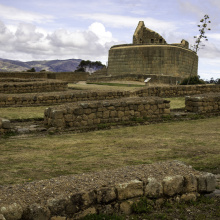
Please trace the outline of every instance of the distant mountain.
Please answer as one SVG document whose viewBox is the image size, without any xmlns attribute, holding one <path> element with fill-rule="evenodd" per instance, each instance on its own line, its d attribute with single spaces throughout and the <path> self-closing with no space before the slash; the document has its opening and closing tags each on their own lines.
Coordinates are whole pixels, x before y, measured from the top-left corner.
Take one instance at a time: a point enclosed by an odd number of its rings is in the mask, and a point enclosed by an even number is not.
<svg viewBox="0 0 220 220">
<path fill-rule="evenodd" d="M 81 59 L 73 59 L 63 60 L 59 60 L 31 61 L 25 62 L 14 60 L 4 59 L 0 58 L 0 72 L 3 72 L 26 71 L 32 68 L 35 68 L 36 72 L 41 72 L 39 71 L 44 70 L 52 72 L 74 72 L 78 66 L 81 61 Z"/>
</svg>

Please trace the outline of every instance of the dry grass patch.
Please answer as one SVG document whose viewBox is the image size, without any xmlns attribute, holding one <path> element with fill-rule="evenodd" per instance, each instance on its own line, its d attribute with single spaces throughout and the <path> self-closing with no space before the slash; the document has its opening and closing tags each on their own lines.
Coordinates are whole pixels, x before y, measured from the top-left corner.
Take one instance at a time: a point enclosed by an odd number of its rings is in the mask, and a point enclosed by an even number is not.
<svg viewBox="0 0 220 220">
<path fill-rule="evenodd" d="M 33 107 L 35 106 L 31 107 L 14 107 L 0 108 L 0 117 L 10 119 L 24 119 L 39 118 L 43 118 L 44 116 L 44 110 L 48 107 L 46 106 L 37 106 Z"/>
<path fill-rule="evenodd" d="M 125 85 L 117 83 L 106 83 L 102 85 L 100 84 L 88 84 L 84 83 L 76 84 L 70 84 L 72 83 L 68 84 L 68 87 L 73 89 L 84 90 L 101 91 L 130 91 L 134 90 L 138 88 L 140 89 L 139 85 L 138 83 L 136 88 L 133 83 L 130 83 L 130 87 L 129 84 Z"/>
<path fill-rule="evenodd" d="M 43 137 L 34 137 L 23 139 L 0 139 L 0 146 L 1 153 L 0 160 L 0 184 L 17 183 L 28 181 L 44 179 L 63 175 L 86 172 L 96 171 L 104 169 L 111 169 L 123 166 L 139 164 L 146 164 L 158 161 L 173 160 L 180 160 L 192 165 L 198 169 L 220 173 L 220 117 L 216 117 L 207 119 L 192 121 L 145 125 L 141 126 L 121 128 L 109 130 L 96 131 L 85 133 L 47 136 Z"/>
<path fill-rule="evenodd" d="M 185 106 L 185 97 L 174 97 L 170 98 L 163 98 L 170 101 L 170 108 L 173 109 L 184 108 Z"/>
</svg>

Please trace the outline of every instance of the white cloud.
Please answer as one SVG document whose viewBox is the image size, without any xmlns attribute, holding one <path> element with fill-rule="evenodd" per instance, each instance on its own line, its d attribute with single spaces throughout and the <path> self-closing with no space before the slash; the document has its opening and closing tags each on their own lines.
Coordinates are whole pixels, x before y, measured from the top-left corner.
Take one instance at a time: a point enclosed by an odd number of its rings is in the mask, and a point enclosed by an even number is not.
<svg viewBox="0 0 220 220">
<path fill-rule="evenodd" d="M 199 17 L 203 17 L 204 15 L 203 11 L 201 9 L 197 3 L 197 5 L 192 3 L 192 2 L 184 0 L 178 0 L 179 6 L 180 6 L 180 10 L 181 10 L 188 14 L 191 13 L 189 14 L 194 14 L 198 16 Z"/>
<path fill-rule="evenodd" d="M 148 17 L 135 17 L 119 15 L 115 15 L 98 13 L 94 13 L 92 14 L 79 14 L 75 15 L 78 16 L 84 19 L 98 21 L 103 23 L 107 26 L 115 28 L 133 28 L 135 29 L 138 24 L 139 21 L 143 21 L 145 22 L 145 26 L 151 29 L 162 32 L 166 30 L 167 31 L 168 30 L 171 32 L 177 29 L 177 25 L 173 22 L 165 21 Z"/>
<path fill-rule="evenodd" d="M 1 46 L 0 57 L 11 59 L 17 54 L 16 59 L 20 60 L 45 59 L 60 59 L 75 58 L 88 59 L 92 60 L 95 59 L 103 61 L 107 60 L 108 53 L 109 47 L 117 43 L 117 40 L 113 38 L 111 32 L 107 31 L 106 30 L 103 24 L 95 22 L 88 27 L 87 30 L 79 31 L 70 31 L 63 29 L 59 29 L 52 32 L 48 32 L 42 28 L 38 28 L 34 25 L 25 23 L 20 23 L 17 27 L 13 26 L 7 27 L 4 23 L 0 22 L 0 42 Z M 13 32 L 9 30 L 13 28 Z"/>
<path fill-rule="evenodd" d="M 45 14 L 29 12 L 12 7 L 6 6 L 2 4 L 0 4 L 1 18 L 1 19 L 8 20 L 12 20 L 17 22 L 40 23 L 50 22 L 54 20 L 54 17 L 50 15 L 45 15 Z"/>
</svg>

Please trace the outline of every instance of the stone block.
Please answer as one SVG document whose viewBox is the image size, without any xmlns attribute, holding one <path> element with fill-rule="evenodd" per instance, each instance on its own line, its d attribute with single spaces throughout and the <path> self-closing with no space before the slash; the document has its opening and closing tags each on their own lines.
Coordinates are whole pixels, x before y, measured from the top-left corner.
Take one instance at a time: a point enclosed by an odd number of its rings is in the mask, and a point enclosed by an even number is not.
<svg viewBox="0 0 220 220">
<path fill-rule="evenodd" d="M 59 110 L 52 110 L 51 115 L 52 118 L 55 119 L 62 119 L 63 117 L 63 111 Z"/>
<path fill-rule="evenodd" d="M 27 208 L 24 212 L 22 217 L 25 219 L 40 220 L 38 219 L 43 220 L 47 220 L 49 219 L 51 214 L 49 209 L 40 205 L 35 203 L 36 204 L 33 204 L 28 207 Z"/>
<path fill-rule="evenodd" d="M 88 215 L 95 214 L 98 212 L 96 211 L 95 207 L 91 207 L 87 209 L 80 212 L 76 214 L 75 214 L 73 219 L 81 219 Z"/>
<path fill-rule="evenodd" d="M 175 176 L 169 177 L 169 176 L 163 179 L 163 193 L 168 196 L 175 196 L 173 195 L 178 194 L 182 192 L 183 192 L 184 180 L 183 176 L 177 175 Z"/>
<path fill-rule="evenodd" d="M 108 203 L 113 201 L 116 200 L 117 196 L 116 198 L 116 193 L 115 188 L 109 188 L 105 187 L 107 188 L 103 188 L 99 190 L 95 193 L 97 193 L 97 202 L 100 203 Z"/>
<path fill-rule="evenodd" d="M 6 220 L 14 220 L 21 219 L 23 212 L 23 210 L 21 206 L 17 203 L 12 203 L 14 204 L 7 205 L 0 207 L 0 214 L 2 214 Z"/>
<path fill-rule="evenodd" d="M 161 183 L 154 178 L 148 178 L 146 183 L 145 190 L 145 195 L 150 198 L 158 198 L 162 196 L 163 194 L 163 187 Z"/>
<path fill-rule="evenodd" d="M 116 187 L 117 192 L 118 200 L 123 200 L 132 198 L 136 197 L 143 196 L 143 182 L 138 180 L 133 180 L 126 183 L 118 184 Z"/>
<path fill-rule="evenodd" d="M 181 196 L 181 200 L 186 202 L 191 201 L 196 201 L 197 198 L 196 193 L 187 193 L 189 194 L 184 194 Z"/>
<path fill-rule="evenodd" d="M 0 215 L 0 220 L 6 220 L 4 216 L 1 214 Z"/>
<path fill-rule="evenodd" d="M 132 204 L 135 203 L 131 200 L 126 200 L 128 201 L 125 201 L 121 203 L 119 208 L 121 213 L 126 215 L 130 215 L 132 212 Z"/>
<path fill-rule="evenodd" d="M 185 187 L 185 192 L 196 192 L 197 190 L 197 185 L 198 185 L 196 176 L 195 176 L 192 174 L 189 175 L 184 177 Z"/>
<path fill-rule="evenodd" d="M 10 129 L 11 128 L 10 121 L 7 119 L 3 119 L 2 117 L 1 122 L 2 125 L 0 126 L 4 129 Z"/>
</svg>

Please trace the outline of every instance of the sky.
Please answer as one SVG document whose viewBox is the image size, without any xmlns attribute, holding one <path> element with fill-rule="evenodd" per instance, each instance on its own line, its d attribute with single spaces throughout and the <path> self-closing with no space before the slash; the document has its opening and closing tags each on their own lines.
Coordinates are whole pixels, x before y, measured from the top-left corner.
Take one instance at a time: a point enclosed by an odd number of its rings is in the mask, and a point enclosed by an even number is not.
<svg viewBox="0 0 220 220">
<path fill-rule="evenodd" d="M 179 43 L 183 39 L 188 40 L 190 45 L 195 45 L 195 40 L 194 36 L 199 36 L 199 29 L 197 26 L 206 13 L 209 15 L 211 22 L 209 26 L 212 30 L 205 32 L 209 40 L 205 42 L 205 46 L 198 51 L 199 61 L 199 68 L 198 73 L 202 79 L 220 78 L 220 0 L 45 0 L 0 0 L 0 58 L 24 61 L 39 60 L 66 59 L 81 59 L 95 61 L 101 61 L 104 65 L 108 60 L 108 52 L 111 46 L 118 44 L 127 44 L 132 43 L 133 35 L 139 21 L 144 21 L 145 26 L 159 33 L 169 43 Z"/>
</svg>

